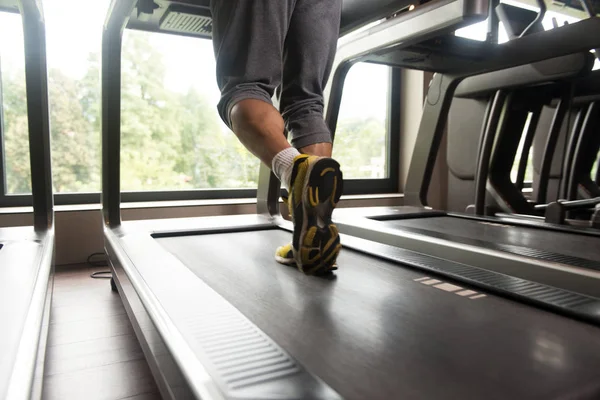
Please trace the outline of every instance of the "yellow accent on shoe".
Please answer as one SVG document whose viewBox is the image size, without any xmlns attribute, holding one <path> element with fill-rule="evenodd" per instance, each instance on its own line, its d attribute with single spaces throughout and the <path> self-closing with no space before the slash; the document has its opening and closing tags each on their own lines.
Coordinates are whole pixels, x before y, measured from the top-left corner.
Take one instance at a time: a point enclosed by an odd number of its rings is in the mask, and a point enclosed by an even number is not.
<svg viewBox="0 0 600 400">
<path fill-rule="evenodd" d="M 275 257 L 276 261 L 282 264 L 287 265 L 295 265 L 296 263 L 293 254 L 292 243 L 287 243 L 289 244 L 278 247 L 275 253 Z"/>
<path fill-rule="evenodd" d="M 341 248 L 338 231 L 331 219 L 333 209 L 337 206 L 343 187 L 343 178 L 338 163 L 333 159 L 313 156 L 299 155 L 294 160 L 288 202 L 291 218 L 294 224 L 294 233 L 292 243 L 292 252 L 298 268 L 306 274 L 320 274 L 335 269 L 333 265 Z"/>
<path fill-rule="evenodd" d="M 320 175 L 323 176 L 327 173 L 330 172 L 335 172 L 335 169 L 333 168 L 327 168 L 323 170 Z"/>
</svg>

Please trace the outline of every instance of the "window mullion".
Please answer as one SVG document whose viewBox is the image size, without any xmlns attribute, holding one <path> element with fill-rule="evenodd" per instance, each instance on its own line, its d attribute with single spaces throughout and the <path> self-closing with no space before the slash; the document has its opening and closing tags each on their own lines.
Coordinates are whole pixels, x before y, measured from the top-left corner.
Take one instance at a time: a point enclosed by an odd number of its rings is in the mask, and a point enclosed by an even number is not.
<svg viewBox="0 0 600 400">
<path fill-rule="evenodd" d="M 4 145 L 4 116 L 3 112 L 4 104 L 3 92 L 2 63 L 2 58 L 0 54 L 0 207 L 6 203 L 5 198 L 7 193 L 6 176 L 6 167 Z"/>
</svg>

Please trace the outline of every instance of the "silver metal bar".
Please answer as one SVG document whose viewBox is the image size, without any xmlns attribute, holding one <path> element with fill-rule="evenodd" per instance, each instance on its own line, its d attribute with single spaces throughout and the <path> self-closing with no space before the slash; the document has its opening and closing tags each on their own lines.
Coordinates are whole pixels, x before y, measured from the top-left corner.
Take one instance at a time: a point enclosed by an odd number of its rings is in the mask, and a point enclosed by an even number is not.
<svg viewBox="0 0 600 400">
<path fill-rule="evenodd" d="M 590 1 L 591 0 L 580 0 L 581 3 L 583 8 L 590 18 L 591 17 L 596 17 L 596 12 L 593 5 Z M 596 48 L 595 51 L 595 55 L 598 60 L 600 60 L 600 48 Z"/>
<path fill-rule="evenodd" d="M 46 306 L 48 283 L 52 270 L 54 253 L 54 228 L 49 228 L 37 238 L 41 241 L 39 253 L 35 260 L 37 264 L 33 266 L 24 265 L 23 267 L 36 268 L 36 278 L 34 287 L 31 294 L 31 300 L 21 334 L 7 390 L 4 399 L 9 400 L 26 400 L 30 398 L 38 357 L 38 346 L 41 339 L 42 329 L 42 323 Z"/>
<path fill-rule="evenodd" d="M 352 65 L 366 55 L 392 47 L 407 46 L 453 31 L 463 26 L 483 20 L 487 17 L 489 2 L 485 0 L 438 0 L 423 5 L 364 31 L 342 37 L 339 42 L 336 56 L 333 65 L 333 76 L 325 90 L 326 118 L 330 129 L 334 135 L 338 116 L 345 76 Z"/>
<path fill-rule="evenodd" d="M 6 189 L 5 185 L 6 179 L 6 167 L 4 145 L 4 126 L 3 103 L 2 73 L 2 57 L 0 54 L 0 199 L 3 199 L 6 194 Z"/>
<path fill-rule="evenodd" d="M 50 120 L 48 102 L 48 78 L 46 56 L 45 24 L 41 2 L 33 0 L 19 0 L 19 7 L 23 23 L 26 83 L 28 118 L 32 194 L 34 213 L 34 228 L 38 231 L 44 231 L 50 229 L 53 224 L 53 206 L 51 160 L 50 127 Z"/>
<path fill-rule="evenodd" d="M 129 18 L 136 4 L 136 0 L 112 0 L 104 25 L 102 41 L 102 68 L 101 72 L 102 108 L 102 204 L 104 223 L 108 226 L 114 227 L 121 225 L 120 198 L 120 168 L 121 116 L 120 112 L 121 98 L 121 61 L 122 35 Z"/>
<path fill-rule="evenodd" d="M 530 30 L 534 28 L 537 24 L 541 24 L 545 16 L 547 9 L 547 7 L 545 3 L 545 0 L 537 0 L 537 4 L 540 9 L 537 16 L 536 17 L 523 31 L 520 35 L 519 37 L 523 37 L 527 35 Z"/>
</svg>

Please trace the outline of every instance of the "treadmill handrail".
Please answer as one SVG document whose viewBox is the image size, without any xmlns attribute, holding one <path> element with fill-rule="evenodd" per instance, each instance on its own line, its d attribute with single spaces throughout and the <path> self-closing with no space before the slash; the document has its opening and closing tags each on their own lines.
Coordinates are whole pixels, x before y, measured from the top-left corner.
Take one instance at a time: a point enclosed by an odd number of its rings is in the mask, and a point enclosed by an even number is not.
<svg viewBox="0 0 600 400">
<path fill-rule="evenodd" d="M 563 182 L 566 182 L 566 188 L 564 196 L 567 200 L 575 200 L 577 197 L 578 188 L 582 187 L 590 195 L 595 197 L 600 195 L 600 189 L 592 180 L 591 173 L 600 145 L 600 138 L 597 131 L 600 106 L 599 102 L 595 101 L 588 106 L 584 116 L 582 116 L 582 123 L 577 137 L 573 136 L 576 140 L 573 149 L 568 149 L 573 151 L 573 155 L 563 177 Z"/>
<path fill-rule="evenodd" d="M 36 240 L 40 241 L 41 250 L 35 264 L 38 268 L 34 285 L 31 294 L 30 302 L 24 322 L 18 344 L 16 355 L 14 360 L 12 372 L 5 395 L 4 400 L 30 400 L 33 382 L 35 378 L 36 364 L 38 360 L 38 349 L 42 332 L 42 325 L 46 304 L 49 279 L 51 273 L 54 250 L 54 229 L 52 228 L 39 234 Z"/>
<path fill-rule="evenodd" d="M 34 230 L 43 232 L 51 229 L 53 225 L 53 194 L 51 164 L 50 124 L 48 92 L 48 77 L 46 57 L 45 22 L 41 2 L 34 0 L 19 0 L 19 8 L 22 19 L 24 40 L 26 88 L 27 114 L 28 119 L 32 198 L 34 219 Z"/>
<path fill-rule="evenodd" d="M 423 111 L 423 116 L 415 145 L 415 151 L 425 152 L 425 157 L 412 157 L 405 189 L 405 205 L 411 205 L 420 206 L 427 205 L 427 194 L 444 127 L 451 102 L 457 86 L 463 79 L 472 75 L 495 71 L 520 65 L 532 63 L 576 53 L 587 51 L 596 47 L 600 44 L 600 18 L 594 17 L 583 21 L 516 39 L 498 46 L 489 58 L 480 62 L 474 62 L 465 66 L 464 70 L 446 74 L 435 75 L 430 85 L 430 92 Z M 436 101 L 432 102 L 428 99 L 436 97 Z M 432 97 L 432 90 L 436 91 Z"/>
<path fill-rule="evenodd" d="M 345 77 L 351 66 L 362 58 L 377 51 L 400 46 L 405 47 L 424 40 L 447 33 L 464 26 L 484 20 L 488 15 L 489 0 L 436 0 L 417 7 L 412 11 L 406 12 L 364 31 L 347 35 L 339 40 L 336 56 L 333 63 L 331 79 L 325 89 L 324 97 L 326 106 L 325 111 L 326 119 L 331 132 L 334 136 Z M 414 65 L 407 64 L 407 67 L 414 68 Z"/>
<path fill-rule="evenodd" d="M 485 127 L 481 139 L 480 153 L 478 158 L 475 183 L 475 215 L 485 215 L 485 210 L 487 182 L 489 172 L 490 161 L 498 127 L 500 123 L 502 115 L 507 111 L 512 99 L 512 95 L 503 90 L 499 90 L 495 94 L 491 108 L 490 115 L 484 122 Z"/>
<path fill-rule="evenodd" d="M 101 90 L 102 164 L 102 205 L 104 224 L 113 227 L 121 225 L 120 194 L 120 181 L 121 159 L 120 155 L 121 129 L 121 63 L 122 35 L 128 20 L 135 6 L 137 0 L 112 0 L 108 11 L 103 30 L 102 41 Z"/>
<path fill-rule="evenodd" d="M 577 111 L 570 134 L 568 134 L 568 141 L 566 141 L 566 149 L 563 161 L 562 170 L 563 179 L 561 179 L 559 197 L 568 200 L 573 200 L 569 195 L 569 189 L 572 178 L 572 173 L 573 159 L 575 156 L 575 152 L 581 132 L 584 128 L 584 124 L 586 112 L 591 106 L 591 104 L 587 104 Z M 575 105 L 574 98 L 571 106 Z"/>
<path fill-rule="evenodd" d="M 548 196 L 548 189 L 552 166 L 558 141 L 559 141 L 564 122 L 571 108 L 573 91 L 573 85 L 571 83 L 565 87 L 565 91 L 556 109 L 545 145 L 542 158 L 542 164 L 540 170 L 539 177 L 534 183 L 534 188 L 537 193 L 537 203 L 545 203 Z M 567 130 L 570 128 L 567 125 Z"/>
<path fill-rule="evenodd" d="M 492 72 L 470 76 L 461 81 L 457 87 L 454 96 L 461 98 L 475 98 L 490 95 L 501 89 L 509 89 L 515 87 L 520 87 L 549 82 L 559 79 L 568 78 L 572 78 L 585 72 L 589 72 L 593 65 L 593 58 L 590 53 L 580 53 L 582 52 L 550 59 L 535 63 L 527 64 Z"/>
</svg>

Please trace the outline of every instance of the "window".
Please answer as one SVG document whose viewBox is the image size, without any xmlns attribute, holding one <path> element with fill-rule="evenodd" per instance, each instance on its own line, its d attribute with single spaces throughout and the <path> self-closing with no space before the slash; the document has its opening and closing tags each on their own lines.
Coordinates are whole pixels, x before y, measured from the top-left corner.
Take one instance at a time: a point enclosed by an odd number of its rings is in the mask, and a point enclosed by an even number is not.
<svg viewBox="0 0 600 400">
<path fill-rule="evenodd" d="M 52 157 L 54 191 L 60 194 L 71 193 L 100 192 L 100 89 L 99 69 L 102 28 L 109 1 L 103 0 L 84 4 L 76 0 L 43 0 L 46 28 L 47 63 L 51 127 Z M 24 69 L 24 51 L 21 15 L 0 13 L 0 55 L 1 59 L 4 119 L 4 149 L 5 183 L 2 204 L 19 205 L 30 203 L 30 196 L 17 196 L 31 193 L 26 99 Z M 99 195 L 95 195 L 93 201 L 99 201 Z M 56 202 L 61 203 L 60 196 Z"/>
<path fill-rule="evenodd" d="M 390 178 L 390 136 L 389 132 L 390 122 L 390 109 L 391 68 L 383 65 L 364 63 L 358 63 L 350 69 L 345 81 L 336 132 L 333 155 L 342 165 L 345 179 L 383 179 Z"/>
<path fill-rule="evenodd" d="M 0 78 L 1 110 L 2 114 L 0 132 L 2 132 L 2 151 L 5 181 L 0 184 L 0 188 L 4 187 L 4 191 L 1 195 L 13 195 L 31 193 L 27 108 L 24 66 L 24 57 L 23 34 L 20 15 L 0 12 Z"/>
<path fill-rule="evenodd" d="M 215 63 L 211 41 L 165 34 L 128 30 L 124 35 L 122 56 L 121 157 L 121 179 L 122 191 L 156 191 L 160 190 L 257 188 L 259 161 L 246 150 L 218 116 L 216 106 L 220 96 L 215 77 Z"/>
<path fill-rule="evenodd" d="M 533 142 L 527 151 L 527 154 L 523 154 L 526 135 L 529 130 L 530 125 L 533 114 L 529 113 L 523 128 L 520 141 L 514 160 L 513 166 L 511 172 L 511 180 L 513 183 L 517 183 L 517 177 L 520 163 L 524 156 L 527 156 L 527 160 L 525 172 L 522 184 L 523 183 L 528 183 L 524 186 L 530 186 L 533 180 Z"/>
<path fill-rule="evenodd" d="M 221 189 L 239 189 L 233 196 L 252 196 L 257 185 L 259 161 L 246 150 L 220 119 L 215 108 L 220 95 L 216 85 L 214 56 L 211 41 L 173 35 L 125 30 L 122 57 L 122 112 L 121 185 L 124 201 L 196 198 L 199 189 L 206 197 L 227 196 Z M 99 202 L 101 185 L 101 115 L 100 60 L 103 23 L 111 0 L 84 2 L 77 0 L 42 0 L 45 15 L 51 128 L 53 179 L 56 204 Z M 354 190 L 349 182 L 350 193 L 393 189 L 396 156 L 390 157 L 391 142 L 388 113 L 391 75 L 389 67 L 360 63 L 351 69 L 347 79 L 340 115 L 335 154 L 343 165 L 346 177 L 351 181 L 377 182 Z M 5 180 L 0 183 L 0 205 L 30 205 L 30 176 L 26 96 L 25 92 L 23 35 L 20 15 L 0 13 L 0 64 L 3 114 L 2 145 L 0 149 L 1 166 Z"/>
</svg>

